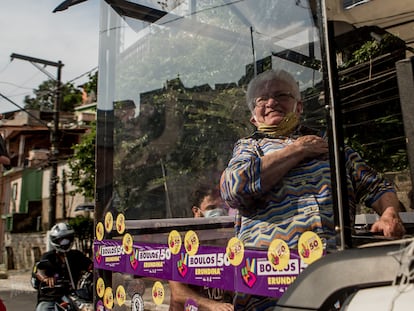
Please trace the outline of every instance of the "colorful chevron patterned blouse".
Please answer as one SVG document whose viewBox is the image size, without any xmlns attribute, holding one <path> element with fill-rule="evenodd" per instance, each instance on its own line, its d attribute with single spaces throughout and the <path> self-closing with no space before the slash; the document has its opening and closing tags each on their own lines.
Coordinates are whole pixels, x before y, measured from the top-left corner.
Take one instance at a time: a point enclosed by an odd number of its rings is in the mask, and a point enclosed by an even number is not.
<svg viewBox="0 0 414 311">
<path fill-rule="evenodd" d="M 292 248 L 297 248 L 297 243 L 301 234 L 306 231 L 312 231 L 318 234 L 325 242 L 335 236 L 334 225 L 332 191 L 329 159 L 316 159 L 301 163 L 293 169 L 270 191 L 263 193 L 260 179 L 261 167 L 261 156 L 279 150 L 292 143 L 295 138 L 283 138 L 253 137 L 238 140 L 235 146 L 232 158 L 222 175 L 221 182 L 221 189 L 222 195 L 231 208 L 236 208 L 241 216 L 238 236 L 243 242 L 246 247 L 263 248 L 267 249 L 272 240 L 276 238 L 282 239 Z M 351 221 L 354 221 L 357 202 L 363 202 L 370 207 L 384 192 L 395 191 L 392 185 L 366 164 L 356 152 L 346 146 L 345 154 L 346 162 L 348 195 Z"/>
</svg>

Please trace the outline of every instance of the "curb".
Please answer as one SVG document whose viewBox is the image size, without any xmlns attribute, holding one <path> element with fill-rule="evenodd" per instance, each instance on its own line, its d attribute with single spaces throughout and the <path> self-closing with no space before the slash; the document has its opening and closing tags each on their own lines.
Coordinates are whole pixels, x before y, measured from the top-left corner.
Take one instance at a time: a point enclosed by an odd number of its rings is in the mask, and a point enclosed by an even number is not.
<svg viewBox="0 0 414 311">
<path fill-rule="evenodd" d="M 11 270 L 6 272 L 0 270 L 0 289 L 6 289 L 6 290 L 35 292 L 37 290 L 32 287 L 30 282 L 31 272 L 30 270 L 26 270 L 18 271 Z"/>
</svg>

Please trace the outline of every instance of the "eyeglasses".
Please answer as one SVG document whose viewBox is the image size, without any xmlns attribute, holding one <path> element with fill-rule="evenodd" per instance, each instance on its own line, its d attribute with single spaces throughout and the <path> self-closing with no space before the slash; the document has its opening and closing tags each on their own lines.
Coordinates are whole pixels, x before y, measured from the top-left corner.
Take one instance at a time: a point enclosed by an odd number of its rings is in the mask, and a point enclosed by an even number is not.
<svg viewBox="0 0 414 311">
<path fill-rule="evenodd" d="M 265 95 L 258 97 L 254 99 L 254 107 L 262 108 L 263 107 L 268 103 L 269 99 L 273 99 L 275 101 L 279 103 L 285 103 L 289 101 L 291 99 L 295 99 L 295 97 L 289 92 L 283 92 L 272 95 Z"/>
</svg>

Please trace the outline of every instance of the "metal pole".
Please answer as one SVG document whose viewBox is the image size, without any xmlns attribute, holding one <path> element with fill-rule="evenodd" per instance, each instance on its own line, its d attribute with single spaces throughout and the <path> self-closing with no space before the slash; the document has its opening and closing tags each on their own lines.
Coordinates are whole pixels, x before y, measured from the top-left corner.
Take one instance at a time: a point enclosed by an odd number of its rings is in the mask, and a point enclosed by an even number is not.
<svg viewBox="0 0 414 311">
<path fill-rule="evenodd" d="M 325 66 L 324 75 L 325 90 L 330 89 L 325 94 L 325 103 L 328 110 L 328 134 L 330 142 L 330 148 L 329 152 L 331 159 L 331 179 L 334 196 L 334 208 L 335 222 L 337 234 L 337 246 L 339 250 L 352 247 L 352 236 L 349 211 L 349 206 L 346 175 L 346 168 L 344 140 L 340 98 L 339 93 L 339 86 L 334 46 L 333 23 L 328 21 L 327 14 L 326 0 L 323 0 L 318 3 L 318 11 L 320 23 L 321 43 L 321 49 L 325 59 L 324 66 Z"/>
<path fill-rule="evenodd" d="M 412 143 L 414 140 L 414 74 L 414 57 L 396 61 L 396 66 L 398 86 L 404 129 L 406 138 L 407 154 L 410 171 L 412 185 L 414 185 L 414 144 Z M 411 208 L 412 202 L 411 196 L 410 198 L 409 207 Z"/>
<path fill-rule="evenodd" d="M 49 188 L 50 192 L 50 203 L 48 217 L 48 228 L 51 229 L 56 221 L 57 186 L 58 180 L 58 149 L 59 127 L 59 112 L 61 104 L 62 99 L 61 80 L 61 72 L 64 65 L 61 61 L 55 62 L 14 53 L 10 56 L 12 60 L 14 59 L 20 59 L 31 62 L 34 65 L 40 70 L 50 77 L 48 73 L 41 69 L 42 68 L 37 67 L 35 63 L 39 63 L 48 66 L 52 66 L 57 67 L 57 76 L 56 83 L 57 83 L 55 96 L 54 107 L 54 124 L 53 129 L 51 129 L 50 138 L 51 142 L 50 155 L 51 172 Z"/>
<path fill-rule="evenodd" d="M 51 176 L 50 181 L 50 203 L 48 224 L 50 230 L 56 222 L 57 192 L 58 176 L 58 148 L 59 126 L 59 114 L 61 98 L 61 73 L 62 63 L 61 61 L 58 62 L 57 79 L 57 86 L 54 107 L 54 125 L 52 133 L 51 142 L 50 159 L 52 166 Z"/>
</svg>

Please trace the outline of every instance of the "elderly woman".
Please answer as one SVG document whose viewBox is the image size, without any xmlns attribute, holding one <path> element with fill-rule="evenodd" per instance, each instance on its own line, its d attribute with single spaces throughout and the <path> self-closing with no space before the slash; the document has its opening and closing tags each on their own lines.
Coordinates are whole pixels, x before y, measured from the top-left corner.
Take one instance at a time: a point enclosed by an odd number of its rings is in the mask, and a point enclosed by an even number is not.
<svg viewBox="0 0 414 311">
<path fill-rule="evenodd" d="M 221 194 L 230 207 L 238 209 L 241 219 L 238 236 L 246 247 L 267 249 L 272 241 L 277 238 L 285 241 L 290 248 L 297 249 L 299 236 L 306 231 L 312 231 L 318 235 L 326 245 L 335 238 L 331 176 L 328 155 L 328 143 L 321 133 L 300 125 L 300 118 L 303 108 L 298 84 L 290 74 L 283 70 L 269 70 L 255 77 L 248 86 L 246 98 L 251 114 L 251 121 L 258 129 L 249 137 L 241 139 L 236 143 L 232 157 L 221 177 Z M 405 231 L 398 213 L 399 202 L 393 186 L 367 165 L 355 151 L 347 147 L 345 151 L 350 218 L 353 222 L 357 203 L 362 202 L 373 209 L 382 217 L 371 227 L 373 232 L 382 232 L 387 237 L 401 237 Z M 263 310 L 273 304 L 265 299 L 258 299 L 247 307 L 236 306 L 236 309 Z M 248 304 L 248 297 L 244 297 L 244 303 Z"/>
</svg>

